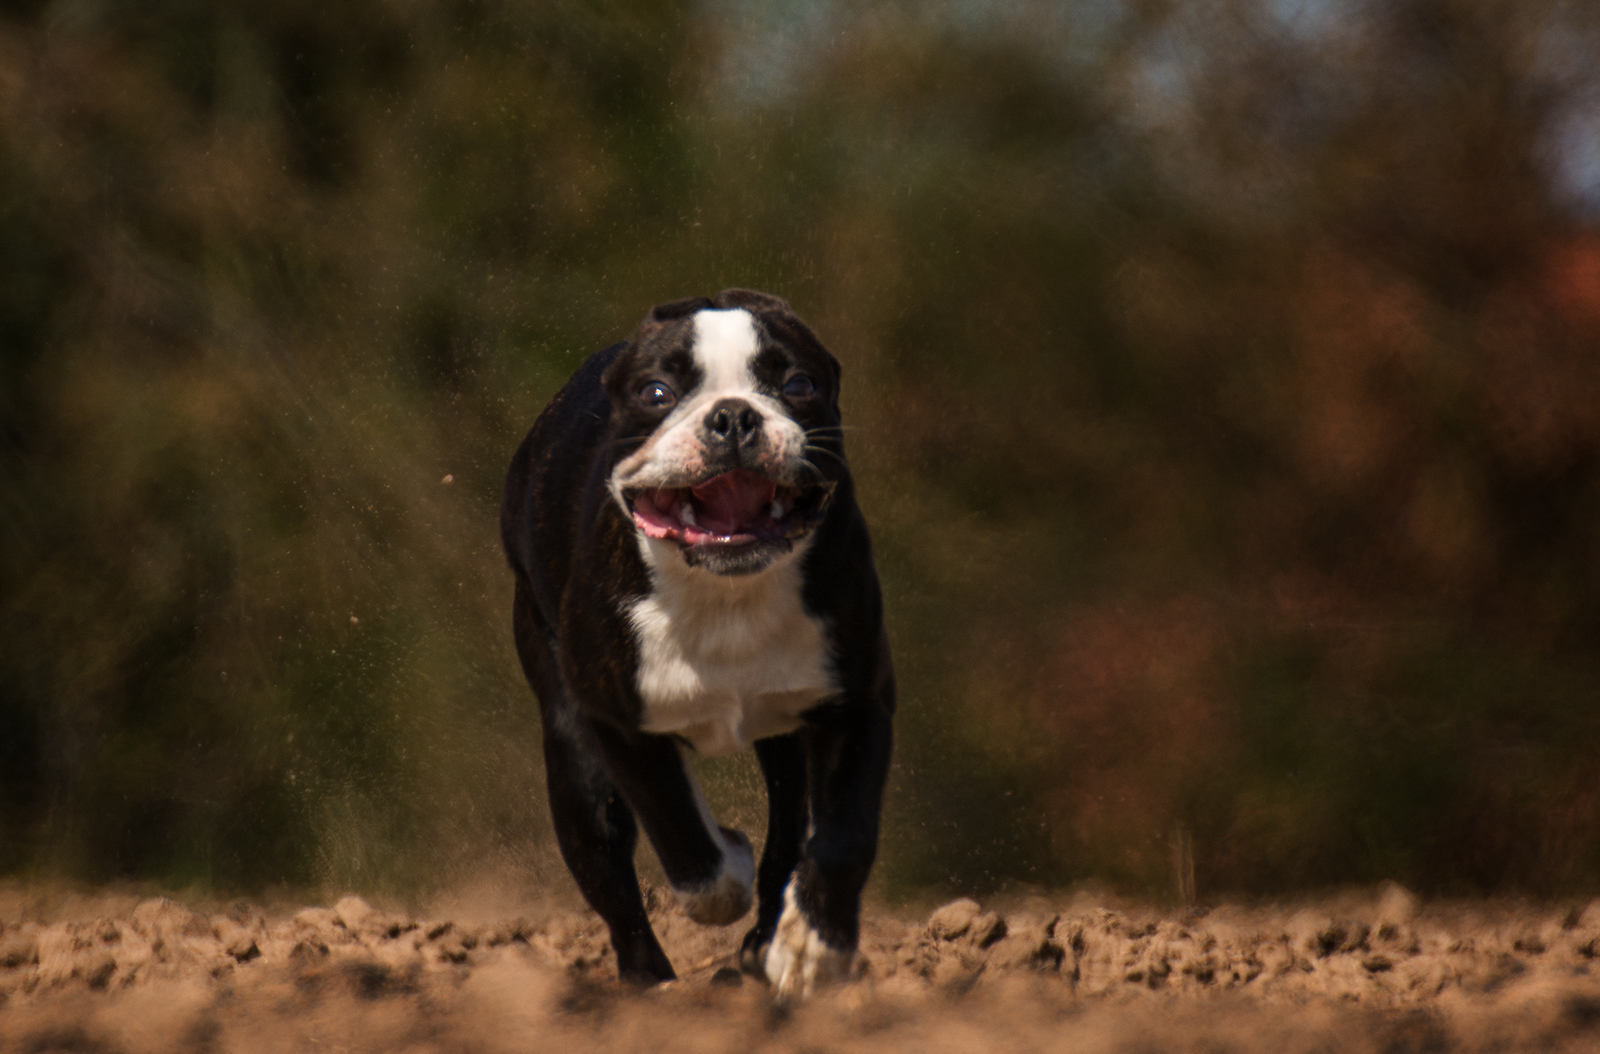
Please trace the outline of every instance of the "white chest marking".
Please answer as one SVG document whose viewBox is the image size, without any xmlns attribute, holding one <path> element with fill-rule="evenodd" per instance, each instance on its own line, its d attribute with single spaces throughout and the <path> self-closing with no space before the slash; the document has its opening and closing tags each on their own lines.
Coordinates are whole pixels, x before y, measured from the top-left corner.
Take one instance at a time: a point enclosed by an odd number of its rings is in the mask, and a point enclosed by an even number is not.
<svg viewBox="0 0 1600 1054">
<path fill-rule="evenodd" d="M 645 731 L 683 736 L 703 755 L 714 756 L 742 750 L 757 739 L 794 730 L 800 725 L 799 714 L 838 692 L 823 625 L 803 609 L 799 557 L 805 546 L 755 576 L 721 577 L 686 565 L 673 543 L 639 537 L 656 588 L 653 593 L 632 603 L 628 611 L 639 647 L 637 686 L 644 706 L 640 725 Z"/>
</svg>

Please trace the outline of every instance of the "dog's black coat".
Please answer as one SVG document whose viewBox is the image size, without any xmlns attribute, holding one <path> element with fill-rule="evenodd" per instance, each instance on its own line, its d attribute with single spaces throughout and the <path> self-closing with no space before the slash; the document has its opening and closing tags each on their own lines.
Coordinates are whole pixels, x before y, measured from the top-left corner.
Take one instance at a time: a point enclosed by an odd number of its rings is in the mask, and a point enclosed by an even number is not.
<svg viewBox="0 0 1600 1054">
<path fill-rule="evenodd" d="M 858 942 L 860 894 L 875 856 L 882 794 L 889 762 L 895 689 L 868 529 L 856 503 L 838 426 L 838 364 L 784 301 L 752 291 L 726 290 L 714 299 L 696 298 L 655 307 L 625 343 L 609 347 L 588 359 L 540 416 L 510 464 L 502 511 L 502 539 L 515 578 L 514 633 L 524 671 L 541 704 L 550 803 L 561 852 L 586 899 L 608 924 L 622 978 L 646 984 L 675 976 L 649 924 L 633 864 L 638 818 L 675 889 L 695 888 L 716 879 L 724 853 L 701 819 L 676 738 L 641 730 L 640 648 L 627 606 L 655 588 L 634 524 L 608 485 L 616 465 L 649 437 L 664 415 L 634 398 L 639 380 L 662 376 L 688 393 L 698 383 L 693 318 L 702 310 L 745 309 L 754 317 L 761 347 L 751 370 L 765 391 L 800 369 L 816 384 L 813 396 L 791 402 L 791 416 L 807 430 L 809 461 L 824 498 L 808 522 L 811 544 L 800 554 L 803 608 L 824 625 L 837 694 L 804 713 L 800 729 L 753 743 L 769 790 L 769 825 L 756 879 L 758 913 L 740 959 L 747 972 L 760 973 L 791 883 L 801 919 L 829 948 L 849 956 Z M 758 574 L 773 551 L 687 556 L 706 574 Z M 714 471 L 741 464 L 736 444 L 713 453 Z"/>
</svg>

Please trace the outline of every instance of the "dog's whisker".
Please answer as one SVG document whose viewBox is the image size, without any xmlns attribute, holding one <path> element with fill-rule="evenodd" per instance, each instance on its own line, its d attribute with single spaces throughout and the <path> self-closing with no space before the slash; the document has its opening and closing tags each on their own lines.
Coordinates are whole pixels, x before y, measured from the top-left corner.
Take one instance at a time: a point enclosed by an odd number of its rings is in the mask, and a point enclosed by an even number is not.
<svg viewBox="0 0 1600 1054">
<path fill-rule="evenodd" d="M 808 452 L 823 453 L 835 459 L 842 465 L 846 464 L 844 457 L 840 454 L 824 447 L 817 446 L 813 444 L 807 444 L 803 449 Z"/>
</svg>

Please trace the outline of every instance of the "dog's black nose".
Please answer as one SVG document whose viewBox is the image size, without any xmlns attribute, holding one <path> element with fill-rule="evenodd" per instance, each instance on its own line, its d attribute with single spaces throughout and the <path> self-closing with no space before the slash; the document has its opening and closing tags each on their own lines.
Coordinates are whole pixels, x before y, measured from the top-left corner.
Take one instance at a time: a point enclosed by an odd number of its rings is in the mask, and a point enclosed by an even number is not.
<svg viewBox="0 0 1600 1054">
<path fill-rule="evenodd" d="M 763 422 L 762 414 L 746 400 L 737 398 L 725 398 L 714 404 L 704 421 L 707 431 L 713 436 L 737 447 L 753 441 L 758 435 Z"/>
</svg>

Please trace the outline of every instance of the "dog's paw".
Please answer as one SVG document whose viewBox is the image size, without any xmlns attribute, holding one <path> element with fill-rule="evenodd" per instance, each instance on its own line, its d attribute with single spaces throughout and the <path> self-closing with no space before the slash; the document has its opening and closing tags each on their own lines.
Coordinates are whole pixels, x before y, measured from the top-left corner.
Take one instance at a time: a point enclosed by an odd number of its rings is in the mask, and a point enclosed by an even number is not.
<svg viewBox="0 0 1600 1054">
<path fill-rule="evenodd" d="M 770 946 L 770 939 L 765 939 L 758 926 L 746 933 L 739 955 L 739 964 L 742 971 L 748 975 L 766 980 L 765 961 L 767 952 Z"/>
<path fill-rule="evenodd" d="M 809 997 L 818 988 L 847 979 L 855 956 L 854 949 L 841 949 L 830 946 L 810 924 L 797 902 L 792 880 L 784 895 L 784 909 L 779 919 L 773 939 L 766 949 L 764 964 L 766 975 L 780 1001 Z"/>
<path fill-rule="evenodd" d="M 752 904 L 755 869 L 753 850 L 747 837 L 741 832 L 728 828 L 719 828 L 724 846 L 722 861 L 717 875 L 707 883 L 693 888 L 673 888 L 680 903 L 691 919 L 703 925 L 726 926 L 745 916 Z"/>
</svg>

